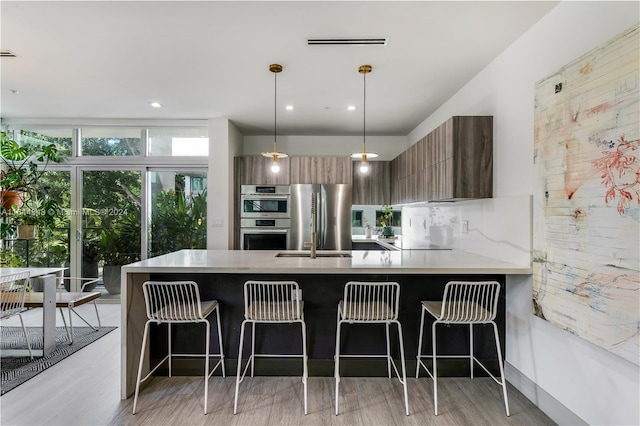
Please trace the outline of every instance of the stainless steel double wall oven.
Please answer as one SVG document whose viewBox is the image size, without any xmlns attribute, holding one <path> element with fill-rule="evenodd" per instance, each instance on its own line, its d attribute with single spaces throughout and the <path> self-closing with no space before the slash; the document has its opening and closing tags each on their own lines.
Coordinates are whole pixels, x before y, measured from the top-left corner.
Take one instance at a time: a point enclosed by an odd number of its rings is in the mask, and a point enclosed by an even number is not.
<svg viewBox="0 0 640 426">
<path fill-rule="evenodd" d="M 290 232 L 291 222 L 290 213 L 291 209 L 290 190 L 289 185 L 241 185 L 240 225 L 240 245 L 242 250 L 287 250 L 290 246 Z"/>
</svg>

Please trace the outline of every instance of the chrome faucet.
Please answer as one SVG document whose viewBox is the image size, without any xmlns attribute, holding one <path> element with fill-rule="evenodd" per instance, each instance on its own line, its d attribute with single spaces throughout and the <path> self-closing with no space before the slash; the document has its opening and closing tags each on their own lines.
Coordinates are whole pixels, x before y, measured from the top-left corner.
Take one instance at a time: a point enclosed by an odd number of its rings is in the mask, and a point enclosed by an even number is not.
<svg viewBox="0 0 640 426">
<path fill-rule="evenodd" d="M 317 193 L 312 193 L 311 202 L 311 242 L 304 242 L 304 248 L 310 248 L 310 258 L 315 259 L 316 257 L 316 243 L 317 239 L 316 226 L 317 197 Z"/>
</svg>

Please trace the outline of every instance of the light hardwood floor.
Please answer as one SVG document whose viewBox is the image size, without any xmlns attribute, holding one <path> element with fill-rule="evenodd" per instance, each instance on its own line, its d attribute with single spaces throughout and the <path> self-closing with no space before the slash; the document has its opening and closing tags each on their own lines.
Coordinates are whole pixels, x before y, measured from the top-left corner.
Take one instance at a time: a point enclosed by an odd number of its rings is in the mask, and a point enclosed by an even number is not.
<svg viewBox="0 0 640 426">
<path fill-rule="evenodd" d="M 410 417 L 404 414 L 402 389 L 398 381 L 385 378 L 343 378 L 341 382 L 340 416 L 334 416 L 334 378 L 313 377 L 308 380 L 308 416 L 303 414 L 302 385 L 298 377 L 262 377 L 248 378 L 241 384 L 237 415 L 233 415 L 235 376 L 211 377 L 209 388 L 209 415 L 203 415 L 203 379 L 198 377 L 155 378 L 141 392 L 136 416 L 131 414 L 133 398 L 120 401 L 120 332 L 119 328 L 79 351 L 0 398 L 0 424 L 5 425 L 303 425 L 549 425 L 554 423 L 513 387 L 509 387 L 511 417 L 506 417 L 500 389 L 490 378 L 444 378 L 439 381 L 439 416 L 433 416 L 432 381 L 426 378 L 408 378 Z M 120 305 L 100 304 L 99 308 L 103 325 L 120 325 Z M 41 313 L 34 309 L 25 315 L 26 325 L 38 325 Z M 93 319 L 93 306 L 83 305 L 80 310 Z M 16 318 L 2 324 L 7 326 L 20 324 Z"/>
</svg>

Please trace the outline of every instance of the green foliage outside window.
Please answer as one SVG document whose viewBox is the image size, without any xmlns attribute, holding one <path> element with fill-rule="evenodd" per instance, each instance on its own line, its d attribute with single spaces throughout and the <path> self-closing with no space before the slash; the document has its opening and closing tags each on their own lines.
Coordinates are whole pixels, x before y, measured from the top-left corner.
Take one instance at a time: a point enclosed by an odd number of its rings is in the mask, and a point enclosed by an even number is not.
<svg viewBox="0 0 640 426">
<path fill-rule="evenodd" d="M 206 190 L 199 193 L 185 195 L 183 191 L 166 190 L 158 193 L 154 204 L 152 208 L 150 256 L 156 256 L 181 249 L 206 249 Z"/>
<path fill-rule="evenodd" d="M 139 138 L 111 137 L 99 137 L 95 138 L 82 138 L 82 154 L 88 156 L 139 156 L 141 153 L 140 148 L 141 144 Z"/>
<path fill-rule="evenodd" d="M 140 259 L 141 224 L 140 215 L 142 210 L 141 187 L 141 176 L 139 171 L 90 171 L 83 171 L 82 181 L 83 205 L 81 212 L 83 235 L 83 262 L 96 262 L 101 259 L 104 265 L 126 264 Z M 197 193 L 185 194 L 185 175 L 175 174 L 175 189 L 162 191 L 154 196 L 149 236 L 149 256 L 155 256 L 185 248 L 201 249 L 206 248 L 206 190 Z M 17 241 L 6 254 L 6 260 L 15 266 L 26 266 L 28 258 L 29 266 L 63 266 L 69 264 L 70 256 L 69 250 L 71 214 L 70 173 L 66 171 L 48 171 L 42 175 L 34 189 L 42 201 L 53 200 L 64 210 L 69 212 L 56 217 L 54 225 L 44 232 L 39 232 L 37 240 Z M 123 156 L 140 155 L 140 138 L 82 138 L 83 155 L 100 156 Z M 20 146 L 41 146 L 53 143 L 59 146 L 59 152 L 63 155 L 71 154 L 71 138 L 52 137 L 23 129 L 20 133 Z M 119 214 L 101 214 L 105 209 Z"/>
</svg>

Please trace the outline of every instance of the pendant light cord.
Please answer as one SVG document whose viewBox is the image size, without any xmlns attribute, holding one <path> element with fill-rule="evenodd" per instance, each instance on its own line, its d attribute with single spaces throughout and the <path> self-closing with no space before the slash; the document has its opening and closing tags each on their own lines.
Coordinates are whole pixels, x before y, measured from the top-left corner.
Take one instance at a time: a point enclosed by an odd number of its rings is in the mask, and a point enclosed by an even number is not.
<svg viewBox="0 0 640 426">
<path fill-rule="evenodd" d="M 363 124 L 363 152 L 366 156 L 366 72 L 364 73 L 363 74 Z"/>
<path fill-rule="evenodd" d="M 277 73 L 278 72 L 274 73 L 274 153 L 277 152 L 276 138 L 277 136 Z"/>
</svg>

